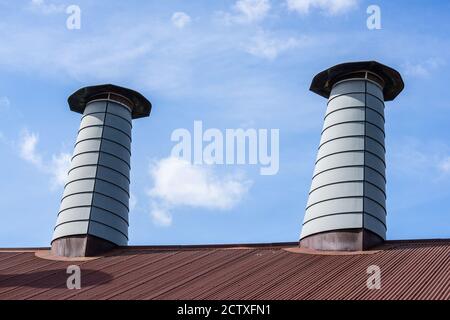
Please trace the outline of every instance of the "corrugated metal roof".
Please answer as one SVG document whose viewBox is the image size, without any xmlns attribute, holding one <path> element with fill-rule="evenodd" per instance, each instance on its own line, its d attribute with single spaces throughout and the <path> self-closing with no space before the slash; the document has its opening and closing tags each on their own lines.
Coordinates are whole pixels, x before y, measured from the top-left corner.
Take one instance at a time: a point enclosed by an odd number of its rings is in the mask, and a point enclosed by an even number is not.
<svg viewBox="0 0 450 320">
<path fill-rule="evenodd" d="M 316 254 L 296 248 L 296 244 L 272 244 L 252 246 L 143 247 L 131 247 L 118 249 L 106 257 L 81 261 L 57 261 L 40 258 L 35 254 L 40 250 L 0 250 L 0 300 L 19 299 L 215 299 L 219 300 L 236 299 L 398 299 L 450 299 L 450 240 L 420 240 L 414 241 L 390 241 L 373 252 L 330 254 L 326 253 Z M 80 265 L 82 289 L 70 290 L 65 286 L 68 275 L 65 271 L 69 265 Z M 367 269 L 371 264 L 381 267 L 381 290 L 369 290 L 365 284 L 368 278 Z"/>
</svg>

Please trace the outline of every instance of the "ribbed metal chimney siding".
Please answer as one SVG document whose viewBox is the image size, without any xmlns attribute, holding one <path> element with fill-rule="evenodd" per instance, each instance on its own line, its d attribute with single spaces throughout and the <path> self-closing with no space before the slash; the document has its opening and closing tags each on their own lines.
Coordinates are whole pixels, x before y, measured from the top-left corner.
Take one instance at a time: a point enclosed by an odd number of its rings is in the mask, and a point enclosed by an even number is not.
<svg viewBox="0 0 450 320">
<path fill-rule="evenodd" d="M 386 195 L 385 160 L 384 105 L 383 90 L 377 83 L 364 79 L 347 79 L 335 84 L 329 98 L 324 124 L 302 230 L 301 238 L 324 232 L 347 229 L 359 229 L 364 228 L 373 232 L 382 238 L 386 239 Z"/>
<path fill-rule="evenodd" d="M 128 241 L 128 228 L 129 196 L 132 118 L 131 110 L 126 106 L 110 100 L 96 100 L 88 103 L 84 111 L 77 139 L 66 186 L 64 192 L 52 240 L 75 235 L 92 235 L 104 239 L 121 246 L 126 245 Z"/>
</svg>

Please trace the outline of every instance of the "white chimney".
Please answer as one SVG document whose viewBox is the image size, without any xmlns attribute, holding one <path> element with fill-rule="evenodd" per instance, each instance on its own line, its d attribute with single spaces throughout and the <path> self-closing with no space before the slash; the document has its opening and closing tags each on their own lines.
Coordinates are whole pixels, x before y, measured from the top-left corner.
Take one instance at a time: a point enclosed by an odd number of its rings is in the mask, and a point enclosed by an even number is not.
<svg viewBox="0 0 450 320">
<path fill-rule="evenodd" d="M 140 94 L 132 90 L 112 85 L 100 85 L 81 89 L 70 96 L 68 101 L 71 110 L 83 114 L 69 173 L 55 227 L 52 242 L 52 253 L 59 256 L 74 257 L 95 256 L 103 253 L 117 246 L 125 246 L 128 242 L 128 226 L 131 143 L 132 119 L 150 116 L 151 103 Z"/>
<path fill-rule="evenodd" d="M 377 62 L 372 61 L 340 64 L 320 73 L 314 78 L 310 90 L 328 99 L 328 105 L 324 120 L 324 124 L 301 234 L 300 246 L 317 250 L 356 251 L 368 249 L 383 242 L 386 238 L 387 225 L 386 220 L 386 194 L 385 123 L 384 102 L 393 100 L 405 87 L 399 72 Z"/>
</svg>

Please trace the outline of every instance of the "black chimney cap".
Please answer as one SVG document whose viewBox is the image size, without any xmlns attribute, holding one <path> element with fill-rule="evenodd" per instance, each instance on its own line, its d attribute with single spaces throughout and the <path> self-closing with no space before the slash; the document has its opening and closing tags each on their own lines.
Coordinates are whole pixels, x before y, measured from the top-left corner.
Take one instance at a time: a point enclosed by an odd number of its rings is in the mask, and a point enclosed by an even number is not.
<svg viewBox="0 0 450 320">
<path fill-rule="evenodd" d="M 151 111 L 152 105 L 144 96 L 134 90 L 110 84 L 103 84 L 105 85 L 90 86 L 79 89 L 68 98 L 68 103 L 72 111 L 80 113 L 83 113 L 87 103 L 95 98 L 93 97 L 109 93 L 115 94 L 126 98 L 129 106 L 132 110 L 132 118 L 135 119 L 149 116 Z"/>
<path fill-rule="evenodd" d="M 387 66 L 375 61 L 363 61 L 361 62 L 354 62 L 339 64 L 317 74 L 314 78 L 311 85 L 310 90 L 326 98 L 329 98 L 333 85 L 343 77 L 348 74 L 363 71 L 368 71 L 373 73 L 380 77 L 384 82 L 383 92 L 385 101 L 393 101 L 404 88 L 404 83 L 399 72 Z"/>
</svg>

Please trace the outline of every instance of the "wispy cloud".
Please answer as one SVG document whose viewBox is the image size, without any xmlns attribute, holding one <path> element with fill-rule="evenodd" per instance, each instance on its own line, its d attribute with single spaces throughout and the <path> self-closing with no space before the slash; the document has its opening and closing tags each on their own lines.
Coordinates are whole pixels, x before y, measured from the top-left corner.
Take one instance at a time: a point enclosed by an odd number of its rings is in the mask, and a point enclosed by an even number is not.
<svg viewBox="0 0 450 320">
<path fill-rule="evenodd" d="M 144 94 L 154 93 L 175 100 L 183 98 L 200 99 L 206 104 L 218 105 L 217 111 L 226 118 L 241 121 L 248 119 L 273 123 L 274 119 L 296 130 L 308 125 L 299 126 L 294 117 L 285 117 L 286 112 L 305 115 L 310 112 L 307 108 L 294 108 L 303 94 L 298 90 L 294 91 L 283 81 L 274 80 L 275 76 L 281 79 L 279 73 L 267 72 L 268 62 L 301 48 L 302 52 L 294 57 L 298 64 L 319 52 L 323 54 L 336 38 L 307 34 L 307 42 L 298 30 L 275 30 L 259 24 L 225 26 L 212 17 L 199 19 L 195 26 L 185 27 L 182 32 L 173 26 L 169 16 L 150 15 L 144 19 L 136 13 L 136 19 L 117 19 L 117 16 L 104 14 L 90 31 L 70 32 L 49 19 L 47 24 L 34 24 L 25 20 L 20 24 L 3 23 L 0 29 L 0 36 L 3 40 L 0 50 L 0 69 L 20 74 L 34 73 L 53 81 L 75 81 L 79 83 L 115 83 L 138 89 Z M 256 14 L 250 15 L 254 21 L 269 16 L 266 9 L 255 9 Z M 244 13 L 232 7 L 231 12 L 235 16 L 247 17 Z M 280 112 L 273 113 L 275 105 Z M 260 65 L 256 69 L 251 61 Z M 151 24 L 147 23 L 148 18 L 152 20 Z M 279 59 L 282 64 L 289 63 Z"/>
<path fill-rule="evenodd" d="M 416 137 L 403 137 L 402 139 L 394 142 L 387 154 L 388 194 L 390 211 L 403 215 L 407 219 L 415 215 L 420 216 L 424 214 L 423 208 L 432 208 L 434 204 L 438 204 L 447 199 L 450 194 L 449 190 L 450 182 L 450 145 L 443 141 L 439 141 L 430 139 L 422 140 Z M 391 216 L 394 220 L 399 218 L 402 227 L 404 221 L 398 216 L 395 218 Z M 427 216 L 434 213 L 426 211 Z M 438 210 L 443 209 L 438 206 Z"/>
<path fill-rule="evenodd" d="M 0 143 L 7 144 L 8 144 L 8 141 L 5 136 L 3 132 L 0 131 Z"/>
<path fill-rule="evenodd" d="M 38 153 L 36 149 L 39 138 L 38 134 L 34 133 L 30 133 L 28 130 L 24 130 L 22 133 L 19 145 L 19 151 L 20 157 L 35 166 L 39 169 L 43 169 L 44 167 L 42 159 L 42 156 Z"/>
<path fill-rule="evenodd" d="M 172 15 L 171 20 L 172 24 L 176 27 L 180 29 L 182 29 L 189 25 L 191 22 L 191 17 L 187 14 L 184 12 L 176 12 Z"/>
<path fill-rule="evenodd" d="M 291 37 L 287 38 L 278 38 L 266 32 L 261 31 L 259 34 L 252 38 L 249 43 L 245 46 L 245 50 L 249 53 L 255 56 L 264 58 L 272 60 L 278 57 L 278 55 L 290 49 L 298 47 L 302 43 L 299 39 Z"/>
<path fill-rule="evenodd" d="M 415 138 L 409 138 L 397 143 L 397 147 L 393 148 L 391 165 L 393 173 L 406 177 L 408 176 L 433 181 L 438 181 L 445 174 L 450 172 L 450 156 L 448 156 L 450 148 L 447 144 L 434 141 L 430 141 L 426 143 Z"/>
<path fill-rule="evenodd" d="M 269 0 L 238 0 L 235 5 L 234 8 L 241 16 L 245 21 L 249 22 L 260 21 L 266 17 L 271 7 Z"/>
<path fill-rule="evenodd" d="M 69 167 L 70 169 L 71 154 L 67 153 L 60 153 L 56 155 L 52 155 L 52 159 L 50 167 L 47 167 L 46 171 L 50 173 L 53 178 L 52 182 L 54 187 L 63 186 L 67 182 Z"/>
<path fill-rule="evenodd" d="M 138 202 L 137 196 L 133 193 L 130 193 L 129 205 L 130 211 L 131 211 L 135 210 Z"/>
<path fill-rule="evenodd" d="M 162 205 L 155 202 L 152 202 L 150 216 L 151 214 L 152 221 L 156 226 L 167 227 L 171 226 L 173 221 L 173 219 L 172 215 L 167 207 Z"/>
<path fill-rule="evenodd" d="M 10 99 L 9 101 L 8 97 L 4 96 L 0 96 L 0 112 L 3 111 L 5 111 L 9 109 L 10 105 Z"/>
<path fill-rule="evenodd" d="M 171 157 L 162 159 L 151 166 L 150 174 L 154 182 L 154 187 L 147 193 L 153 200 L 152 211 L 152 217 L 158 221 L 163 225 L 168 225 L 171 218 L 170 210 L 174 208 L 183 206 L 217 210 L 227 210 L 231 209 L 238 204 L 247 193 L 252 183 L 241 176 L 220 176 L 215 173 L 212 167 L 192 165 L 187 161 L 175 157 Z"/>
<path fill-rule="evenodd" d="M 63 4 L 58 4 L 51 2 L 47 0 L 31 0 L 28 6 L 30 10 L 44 14 L 52 14 L 65 12 L 67 6 Z"/>
<path fill-rule="evenodd" d="M 71 155 L 67 153 L 62 152 L 58 154 L 54 154 L 49 162 L 45 162 L 43 157 L 40 151 L 38 151 L 37 147 L 39 140 L 39 135 L 28 131 L 29 130 L 24 130 L 21 135 L 18 145 L 20 157 L 35 167 L 41 172 L 47 174 L 51 177 L 51 184 L 52 188 L 63 186 L 67 180 L 67 176 L 70 165 Z"/>
<path fill-rule="evenodd" d="M 450 173 L 450 156 L 444 159 L 440 162 L 439 167 L 440 168 L 442 172 L 446 173 Z"/>
<path fill-rule="evenodd" d="M 223 20 L 226 24 L 246 24 L 258 22 L 264 20 L 267 16 L 271 8 L 270 0 L 239 0 L 232 6 L 232 12 L 218 12 L 219 15 Z"/>
<path fill-rule="evenodd" d="M 419 63 L 414 63 L 408 62 L 403 65 L 404 73 L 409 76 L 417 77 L 422 78 L 426 78 L 432 75 L 432 73 L 436 71 L 439 67 L 443 66 L 446 64 L 444 60 L 439 58 L 431 58 Z"/>
<path fill-rule="evenodd" d="M 358 0 L 287 0 L 287 6 L 290 11 L 293 11 L 303 15 L 310 13 L 311 10 L 317 9 L 321 12 L 330 15 L 336 15 L 345 13 L 357 7 Z"/>
</svg>

